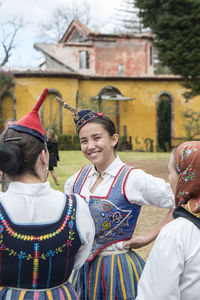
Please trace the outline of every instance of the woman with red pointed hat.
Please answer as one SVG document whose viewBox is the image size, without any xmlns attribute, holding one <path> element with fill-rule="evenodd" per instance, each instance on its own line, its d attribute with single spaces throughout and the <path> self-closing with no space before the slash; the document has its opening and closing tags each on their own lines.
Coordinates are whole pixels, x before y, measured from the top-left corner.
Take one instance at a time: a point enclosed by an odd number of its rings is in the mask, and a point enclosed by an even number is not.
<svg viewBox="0 0 200 300">
<path fill-rule="evenodd" d="M 118 136 L 115 130 L 115 126 L 111 119 L 101 113 L 96 113 L 90 110 L 80 110 L 71 108 L 68 104 L 63 102 L 62 99 L 57 99 L 64 107 L 71 110 L 74 115 L 74 120 L 79 136 L 82 151 L 85 156 L 92 164 L 84 167 L 77 173 L 67 180 L 65 187 L 65 192 L 78 194 L 82 196 L 88 204 L 95 224 L 95 237 L 92 249 L 89 258 L 82 268 L 74 272 L 73 279 L 73 284 L 81 300 L 97 300 L 102 299 L 106 300 L 127 299 L 134 300 L 137 294 L 137 285 L 144 266 L 144 260 L 135 252 L 129 248 L 138 248 L 151 242 L 157 235 L 162 224 L 170 220 L 170 215 L 154 230 L 144 237 L 134 237 L 134 232 L 140 211 L 142 205 L 151 205 L 168 208 L 173 208 L 174 204 L 174 197 L 169 185 L 164 180 L 152 176 L 127 165 L 120 160 L 115 151 L 118 141 Z"/>
<path fill-rule="evenodd" d="M 48 92 L 46 88 L 31 112 L 5 130 L 0 137 L 0 169 L 8 175 L 11 180 L 8 190 L 0 195 L 0 299 L 21 300 L 69 299 L 78 300 L 77 295 L 68 280 L 73 268 L 79 268 L 89 255 L 94 235 L 94 226 L 87 206 L 79 196 L 64 194 L 51 188 L 46 180 L 48 173 L 49 154 L 47 149 L 44 129 L 39 116 L 38 111 Z"/>
</svg>

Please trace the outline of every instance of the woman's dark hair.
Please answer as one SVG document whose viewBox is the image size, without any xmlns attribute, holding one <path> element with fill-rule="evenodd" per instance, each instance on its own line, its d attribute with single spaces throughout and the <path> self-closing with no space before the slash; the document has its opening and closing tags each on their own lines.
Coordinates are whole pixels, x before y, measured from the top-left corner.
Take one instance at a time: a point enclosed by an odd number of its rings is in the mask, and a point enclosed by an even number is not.
<svg viewBox="0 0 200 300">
<path fill-rule="evenodd" d="M 42 150 L 46 148 L 44 143 L 37 138 L 29 134 L 24 133 L 16 131 L 9 128 L 3 132 L 0 137 L 0 170 L 7 174 L 8 176 L 12 177 L 20 175 L 28 172 L 38 177 L 38 175 L 35 170 L 35 164 L 38 156 Z"/>
<path fill-rule="evenodd" d="M 113 136 L 116 132 L 116 128 L 114 122 L 108 117 L 104 115 L 100 117 L 98 117 L 90 121 L 90 123 L 93 122 L 93 123 L 97 123 L 101 124 L 104 128 L 109 134 L 111 136 Z"/>
<path fill-rule="evenodd" d="M 89 123 L 97 123 L 103 126 L 103 127 L 108 133 L 111 137 L 115 134 L 116 134 L 116 128 L 114 122 L 108 117 L 104 115 L 100 117 L 97 117 L 88 122 Z M 118 143 L 117 143 L 114 148 L 115 150 L 117 147 Z"/>
</svg>

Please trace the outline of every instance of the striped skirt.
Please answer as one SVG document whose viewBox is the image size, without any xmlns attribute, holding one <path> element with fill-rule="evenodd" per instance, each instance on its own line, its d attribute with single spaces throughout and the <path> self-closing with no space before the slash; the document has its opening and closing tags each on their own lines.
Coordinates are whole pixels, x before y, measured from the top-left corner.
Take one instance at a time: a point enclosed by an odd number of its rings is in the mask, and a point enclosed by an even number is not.
<svg viewBox="0 0 200 300">
<path fill-rule="evenodd" d="M 138 282 L 145 264 L 144 260 L 134 251 L 130 251 L 126 253 L 102 256 L 98 255 L 93 261 L 86 262 L 79 270 L 74 271 L 73 275 L 72 282 L 80 300 L 118 300 L 127 299 L 131 300 L 136 298 L 137 294 L 137 288 Z"/>
<path fill-rule="evenodd" d="M 47 290 L 41 290 L 35 291 L 19 289 L 14 289 L 10 288 L 0 287 L 0 299 L 3 300 L 67 300 L 77 300 L 79 299 L 71 284 L 68 282 L 58 287 Z"/>
</svg>

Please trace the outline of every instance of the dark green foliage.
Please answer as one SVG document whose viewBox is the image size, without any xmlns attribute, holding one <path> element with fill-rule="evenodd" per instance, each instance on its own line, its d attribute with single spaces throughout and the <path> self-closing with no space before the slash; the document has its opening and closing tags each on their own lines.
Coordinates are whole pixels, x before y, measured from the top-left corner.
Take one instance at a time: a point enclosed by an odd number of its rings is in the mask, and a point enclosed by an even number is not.
<svg viewBox="0 0 200 300">
<path fill-rule="evenodd" d="M 198 0 L 140 0 L 136 0 L 135 4 L 140 10 L 139 14 L 143 21 L 145 27 L 149 27 L 156 36 L 155 45 L 158 51 L 158 56 L 163 65 L 165 65 L 169 67 L 173 74 L 181 75 L 184 81 L 184 85 L 188 90 L 184 95 L 187 101 L 188 100 L 196 95 L 200 94 L 200 36 L 200 1 Z"/>
<path fill-rule="evenodd" d="M 158 117 L 157 123 L 158 133 L 158 150 L 160 150 L 160 149 L 166 152 L 170 149 L 171 145 L 171 108 L 170 99 L 166 98 L 161 98 L 157 108 L 157 119 Z"/>
<path fill-rule="evenodd" d="M 118 151 L 122 151 L 125 150 L 126 146 L 126 137 L 124 136 L 119 136 L 119 141 L 118 142 L 117 149 Z"/>
<path fill-rule="evenodd" d="M 64 135 L 59 135 L 58 138 L 58 146 L 59 150 L 79 150 L 81 149 L 78 135 L 73 135 L 75 136 L 70 135 L 62 134 Z"/>
<path fill-rule="evenodd" d="M 61 150 L 72 150 L 73 146 L 72 139 L 72 135 L 59 135 L 58 138 L 58 149 Z"/>
<path fill-rule="evenodd" d="M 79 140 L 79 136 L 78 135 L 74 135 L 73 140 L 73 150 L 81 150 L 80 141 Z"/>
<path fill-rule="evenodd" d="M 144 140 L 145 146 L 145 151 L 148 152 L 153 152 L 153 146 L 154 142 L 153 139 L 149 138 L 145 138 Z"/>
<path fill-rule="evenodd" d="M 58 136 L 58 149 L 61 150 L 81 150 L 80 142 L 79 141 L 79 136 L 77 135 L 73 135 L 75 136 L 63 134 Z M 125 136 L 119 136 L 119 140 L 117 149 L 118 151 L 122 151 L 127 149 L 126 144 L 127 144 Z"/>
</svg>

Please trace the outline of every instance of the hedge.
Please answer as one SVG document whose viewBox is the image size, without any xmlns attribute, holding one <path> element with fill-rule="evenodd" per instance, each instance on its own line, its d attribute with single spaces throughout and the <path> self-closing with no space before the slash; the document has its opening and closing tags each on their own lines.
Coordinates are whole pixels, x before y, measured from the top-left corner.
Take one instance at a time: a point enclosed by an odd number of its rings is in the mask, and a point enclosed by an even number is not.
<svg viewBox="0 0 200 300">
<path fill-rule="evenodd" d="M 58 149 L 61 150 L 81 150 L 79 139 L 78 135 L 69 135 L 63 134 L 58 136 Z M 119 140 L 117 148 L 118 151 L 122 151 L 126 149 L 126 140 L 124 136 L 119 136 Z"/>
</svg>

